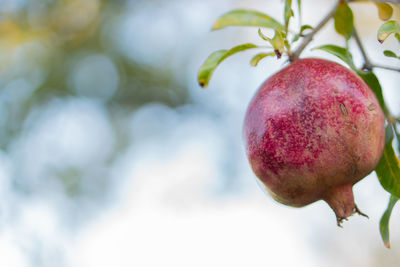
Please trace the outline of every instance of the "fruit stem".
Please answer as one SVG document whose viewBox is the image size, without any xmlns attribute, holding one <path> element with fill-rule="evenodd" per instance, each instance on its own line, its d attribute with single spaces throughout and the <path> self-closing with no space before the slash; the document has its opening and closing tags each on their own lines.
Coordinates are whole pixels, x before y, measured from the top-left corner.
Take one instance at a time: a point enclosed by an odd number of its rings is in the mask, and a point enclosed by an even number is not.
<svg viewBox="0 0 400 267">
<path fill-rule="evenodd" d="M 357 213 L 363 216 L 368 217 L 368 216 L 361 212 L 357 207 L 354 202 L 354 198 L 351 184 L 344 184 L 346 185 L 341 185 L 331 188 L 324 196 L 323 200 L 327 202 L 330 207 L 332 208 L 335 213 L 337 220 L 337 224 L 340 228 L 343 220 L 347 220 L 348 217 L 355 213 Z"/>
<path fill-rule="evenodd" d="M 335 5 L 329 12 L 320 22 L 313 30 L 312 32 L 306 35 L 299 46 L 289 57 L 290 62 L 297 60 L 302 52 L 306 47 L 312 40 L 315 34 L 324 27 L 327 22 L 333 17 L 336 11 L 337 7 L 336 3 Z"/>
</svg>

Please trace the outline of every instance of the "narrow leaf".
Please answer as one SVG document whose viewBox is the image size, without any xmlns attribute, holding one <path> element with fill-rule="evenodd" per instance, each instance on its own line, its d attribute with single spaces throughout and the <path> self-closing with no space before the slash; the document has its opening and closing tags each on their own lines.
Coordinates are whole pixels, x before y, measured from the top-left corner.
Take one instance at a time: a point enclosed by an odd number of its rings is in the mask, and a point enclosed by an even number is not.
<svg viewBox="0 0 400 267">
<path fill-rule="evenodd" d="M 312 49 L 314 50 L 315 49 L 322 50 L 336 56 L 342 60 L 354 70 L 358 69 L 354 65 L 353 61 L 352 56 L 346 48 L 341 47 L 334 45 L 323 45 Z"/>
<path fill-rule="evenodd" d="M 281 32 L 279 31 L 275 31 L 275 34 L 273 38 L 272 39 L 268 37 L 262 33 L 261 29 L 259 29 L 258 32 L 259 36 L 263 39 L 267 41 L 271 44 L 274 49 L 275 54 L 276 54 L 278 59 L 281 57 L 284 51 L 285 46 L 285 42 Z"/>
<path fill-rule="evenodd" d="M 289 22 L 291 18 L 294 14 L 293 15 L 292 4 L 292 0 L 285 0 L 284 12 L 285 28 L 287 33 L 288 30 Z"/>
<path fill-rule="evenodd" d="M 221 63 L 223 60 L 232 55 L 245 50 L 256 48 L 258 48 L 258 46 L 250 43 L 246 43 L 246 44 L 239 45 L 234 47 L 227 51 L 227 53 L 220 59 L 219 63 Z"/>
<path fill-rule="evenodd" d="M 291 44 L 290 44 L 288 39 L 286 38 L 282 39 L 284 40 L 284 46 L 285 46 L 287 51 L 291 51 Z"/>
<path fill-rule="evenodd" d="M 271 17 L 263 13 L 257 11 L 251 10 L 237 9 L 239 10 L 234 10 L 227 13 L 221 16 L 215 23 L 212 30 L 218 30 L 230 26 L 250 26 L 270 28 L 283 31 L 285 27 L 277 21 Z"/>
<path fill-rule="evenodd" d="M 285 44 L 284 39 L 282 35 L 279 31 L 275 31 L 275 34 L 272 40 L 271 39 L 271 43 L 274 49 L 275 54 L 277 55 L 278 59 L 280 58 L 284 51 Z"/>
<path fill-rule="evenodd" d="M 299 16 L 301 19 L 302 14 L 301 1 L 302 0 L 297 0 L 297 3 Z M 301 23 L 301 20 L 300 21 Z"/>
<path fill-rule="evenodd" d="M 307 25 L 302 25 L 300 30 L 300 34 L 303 34 L 305 30 L 310 29 L 311 30 L 314 28 L 312 26 L 305 24 Z"/>
<path fill-rule="evenodd" d="M 363 79 L 372 90 L 375 94 L 377 98 L 380 105 L 386 114 L 387 108 L 383 97 L 382 88 L 378 79 L 375 74 L 371 71 L 367 71 L 357 70 L 357 74 Z"/>
<path fill-rule="evenodd" d="M 398 150 L 396 151 L 400 151 L 400 133 L 396 127 L 395 132 L 395 133 L 398 143 L 398 149 L 397 147 Z"/>
<path fill-rule="evenodd" d="M 258 31 L 258 35 L 264 40 L 270 43 L 271 42 L 271 38 L 270 38 L 262 33 L 261 28 L 259 28 Z"/>
<path fill-rule="evenodd" d="M 251 59 L 250 64 L 250 65 L 254 67 L 258 65 L 258 64 L 263 58 L 271 56 L 275 56 L 275 53 L 273 52 L 269 53 L 260 53 L 256 55 Z"/>
<path fill-rule="evenodd" d="M 385 56 L 394 58 L 398 58 L 398 57 L 394 52 L 389 50 L 386 50 L 383 52 Z"/>
<path fill-rule="evenodd" d="M 380 233 L 385 246 L 388 248 L 390 248 L 390 244 L 389 227 L 389 223 L 392 211 L 396 203 L 399 199 L 396 197 L 392 195 L 390 198 L 388 206 L 381 218 L 379 228 L 380 226 Z"/>
<path fill-rule="evenodd" d="M 382 43 L 392 34 L 398 35 L 396 36 L 397 38 L 400 34 L 400 27 L 398 23 L 395 21 L 393 20 L 385 22 L 383 25 L 382 24 L 378 31 L 378 41 Z"/>
<path fill-rule="evenodd" d="M 214 52 L 209 56 L 201 67 L 198 74 L 198 82 L 200 86 L 204 88 L 207 87 L 213 73 L 219 63 L 221 58 L 226 54 L 227 50 L 221 50 Z"/>
<path fill-rule="evenodd" d="M 385 3 L 379 3 L 375 2 L 376 7 L 377 6 L 380 19 L 385 21 L 391 18 L 393 13 L 393 9 L 389 4 Z"/>
<path fill-rule="evenodd" d="M 255 45 L 250 43 L 245 44 L 239 45 L 234 47 L 229 50 L 220 50 L 213 53 L 207 58 L 205 62 L 201 67 L 199 71 L 198 78 L 198 82 L 200 86 L 204 88 L 207 87 L 213 73 L 218 65 L 224 60 L 228 57 L 234 54 L 245 50 L 254 48 L 258 48 L 259 47 Z"/>
<path fill-rule="evenodd" d="M 302 37 L 304 36 L 304 31 L 306 31 L 308 29 L 312 30 L 313 28 L 312 26 L 308 25 L 302 25 L 300 29 L 300 32 L 294 35 L 293 40 L 292 38 L 292 43 L 296 42 L 297 41 Z"/>
<path fill-rule="evenodd" d="M 345 37 L 346 41 L 350 39 L 353 33 L 353 14 L 351 9 L 347 3 L 346 1 L 341 1 L 338 5 L 338 7 L 335 14 L 334 15 L 334 24 L 336 32 Z"/>
<path fill-rule="evenodd" d="M 392 140 L 386 143 L 384 151 L 381 159 L 376 169 L 375 170 L 377 174 L 379 180 L 383 188 L 390 193 L 396 197 L 400 197 L 400 162 L 395 153 L 392 144 Z"/>
<path fill-rule="evenodd" d="M 296 36 L 295 34 L 292 40 L 292 44 L 293 43 L 299 40 L 300 36 L 300 34 L 296 34 Z"/>
<path fill-rule="evenodd" d="M 392 142 L 394 137 L 393 130 L 393 128 L 390 124 L 385 127 L 385 145 Z"/>
<path fill-rule="evenodd" d="M 293 43 L 299 40 L 299 38 L 304 36 L 304 31 L 308 30 L 308 29 L 312 30 L 313 28 L 312 26 L 308 25 L 302 25 L 300 29 L 300 32 L 294 35 L 293 40 L 292 38 L 292 43 Z"/>
</svg>

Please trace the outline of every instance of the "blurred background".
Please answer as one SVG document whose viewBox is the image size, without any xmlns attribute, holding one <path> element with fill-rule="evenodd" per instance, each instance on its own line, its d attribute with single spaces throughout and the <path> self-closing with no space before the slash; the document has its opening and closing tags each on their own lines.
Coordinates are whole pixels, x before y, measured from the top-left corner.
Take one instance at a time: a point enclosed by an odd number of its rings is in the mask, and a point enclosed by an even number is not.
<svg viewBox="0 0 400 267">
<path fill-rule="evenodd" d="M 343 229 L 337 227 L 334 214 L 326 204 L 320 201 L 301 209 L 290 208 L 275 202 L 259 187 L 246 159 L 242 141 L 241 128 L 247 104 L 260 84 L 285 64 L 284 60 L 266 59 L 253 69 L 248 63 L 254 52 L 244 52 L 226 60 L 216 71 L 207 90 L 200 89 L 196 82 L 197 70 L 211 52 L 248 42 L 260 43 L 256 28 L 229 28 L 216 32 L 210 32 L 213 22 L 222 14 L 234 8 L 250 8 L 265 12 L 282 21 L 283 2 L 278 0 L 168 0 L 0 0 L 0 267 L 36 267 L 169 266 L 397 266 L 400 259 L 400 219 L 398 206 L 394 209 L 391 222 L 392 250 L 385 249 L 379 235 L 378 222 L 390 198 L 373 173 L 354 187 L 357 206 L 370 216 L 369 220 L 356 215 L 346 222 Z M 397 62 L 382 55 L 384 49 L 399 50 L 393 39 L 381 45 L 376 41 L 376 32 L 381 23 L 375 6 L 369 3 L 353 4 L 357 28 L 373 61 L 395 66 Z M 387 103 L 395 115 L 400 116 L 399 74 L 377 69 Z M 303 1 L 303 23 L 315 25 L 334 4 L 333 0 Z M 328 43 L 343 45 L 344 41 L 334 31 L 332 22 L 317 36 L 309 48 Z M 302 56 L 318 56 L 337 61 L 328 54 L 307 49 Z M 358 65 L 362 65 L 359 51 L 353 45 L 352 51 Z"/>
</svg>

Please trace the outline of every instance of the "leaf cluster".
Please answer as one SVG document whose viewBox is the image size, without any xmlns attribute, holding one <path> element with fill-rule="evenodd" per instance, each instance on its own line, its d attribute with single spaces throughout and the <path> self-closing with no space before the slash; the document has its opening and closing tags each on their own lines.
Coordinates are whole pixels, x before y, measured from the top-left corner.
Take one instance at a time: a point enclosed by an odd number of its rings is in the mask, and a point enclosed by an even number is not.
<svg viewBox="0 0 400 267">
<path fill-rule="evenodd" d="M 279 59 L 286 54 L 291 55 L 291 45 L 303 37 L 306 31 L 313 28 L 309 25 L 302 25 L 295 34 L 289 30 L 290 21 L 294 14 L 291 0 L 285 0 L 284 7 L 284 22 L 283 24 L 271 16 L 261 12 L 253 10 L 241 9 L 234 10 L 227 13 L 218 18 L 214 24 L 212 30 L 218 30 L 232 26 L 249 26 L 258 28 L 258 36 L 267 44 L 263 45 L 258 45 L 247 43 L 239 45 L 227 50 L 219 50 L 214 52 L 209 56 L 201 67 L 198 76 L 198 82 L 201 87 L 207 87 L 214 71 L 223 60 L 239 52 L 251 49 L 263 49 L 263 51 L 253 56 L 250 62 L 250 66 L 257 66 L 262 59 L 275 56 Z M 271 29 L 275 32 L 273 36 L 266 35 L 262 30 Z M 296 1 L 299 15 L 301 11 L 301 0 Z"/>
</svg>

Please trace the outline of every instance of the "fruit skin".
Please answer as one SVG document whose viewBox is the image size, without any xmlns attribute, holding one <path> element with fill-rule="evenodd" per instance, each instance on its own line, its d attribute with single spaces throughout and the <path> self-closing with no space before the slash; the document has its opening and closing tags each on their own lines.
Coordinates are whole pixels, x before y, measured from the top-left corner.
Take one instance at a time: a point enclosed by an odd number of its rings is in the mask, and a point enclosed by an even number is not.
<svg viewBox="0 0 400 267">
<path fill-rule="evenodd" d="M 244 136 L 247 155 L 253 171 L 266 187 L 273 198 L 283 204 L 296 207 L 301 207 L 321 199 L 326 201 L 335 212 L 339 227 L 342 220 L 356 212 L 360 213 L 354 202 L 352 189 L 353 185 L 375 169 L 381 157 L 385 144 L 384 114 L 373 92 L 359 76 L 350 70 L 334 62 L 315 58 L 308 58 L 295 61 L 265 81 L 256 93 L 249 105 L 244 122 Z"/>
</svg>

